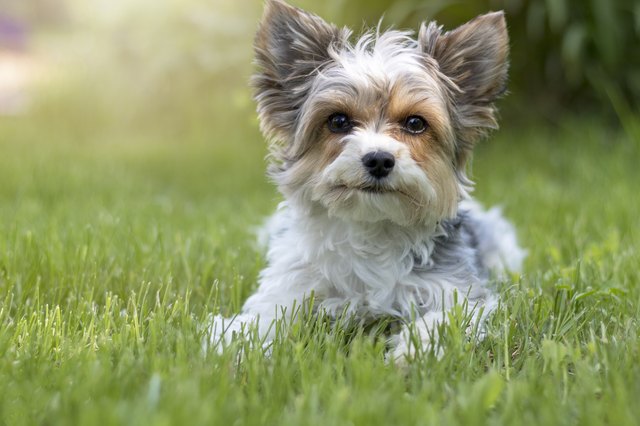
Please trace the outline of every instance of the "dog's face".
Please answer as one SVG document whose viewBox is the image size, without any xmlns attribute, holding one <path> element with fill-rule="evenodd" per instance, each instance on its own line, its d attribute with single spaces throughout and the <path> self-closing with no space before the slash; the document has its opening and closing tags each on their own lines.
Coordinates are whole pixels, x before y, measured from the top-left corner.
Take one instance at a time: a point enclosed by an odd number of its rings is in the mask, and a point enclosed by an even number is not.
<svg viewBox="0 0 640 426">
<path fill-rule="evenodd" d="M 496 127 L 493 101 L 504 92 L 508 66 L 508 39 L 503 13 L 493 13 L 481 16 L 453 31 L 444 33 L 435 23 L 422 24 L 417 40 L 407 32 L 366 33 L 354 44 L 349 43 L 350 30 L 338 28 L 313 15 L 276 0 L 268 0 L 264 17 L 256 38 L 256 57 L 260 70 L 254 79 L 262 129 L 273 141 L 271 174 L 285 196 L 309 209 L 324 208 L 330 214 L 347 220 L 373 222 L 387 220 L 402 225 L 433 223 L 455 215 L 458 202 L 470 184 L 465 174 L 465 166 L 475 142 L 488 130 Z"/>
</svg>

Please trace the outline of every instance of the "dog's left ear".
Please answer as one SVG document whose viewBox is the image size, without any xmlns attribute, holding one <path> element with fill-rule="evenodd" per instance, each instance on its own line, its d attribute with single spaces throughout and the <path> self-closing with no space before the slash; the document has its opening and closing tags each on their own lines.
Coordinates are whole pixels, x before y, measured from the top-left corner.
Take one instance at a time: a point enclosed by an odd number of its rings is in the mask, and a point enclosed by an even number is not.
<svg viewBox="0 0 640 426">
<path fill-rule="evenodd" d="M 441 72 L 455 84 L 459 90 L 454 95 L 455 111 L 459 141 L 458 165 L 462 167 L 474 142 L 488 130 L 497 127 L 493 102 L 505 92 L 508 72 L 509 39 L 503 12 L 492 12 L 478 17 L 451 31 L 443 33 L 442 28 L 433 22 L 427 25 L 423 23 L 420 29 L 418 40 L 419 46 L 423 53 L 435 59 Z"/>
</svg>

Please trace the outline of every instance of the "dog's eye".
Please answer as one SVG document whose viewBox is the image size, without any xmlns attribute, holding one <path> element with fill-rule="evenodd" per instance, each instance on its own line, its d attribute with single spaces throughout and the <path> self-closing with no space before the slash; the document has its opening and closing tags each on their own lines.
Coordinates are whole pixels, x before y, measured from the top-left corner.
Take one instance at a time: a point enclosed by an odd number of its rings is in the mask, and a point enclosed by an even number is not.
<svg viewBox="0 0 640 426">
<path fill-rule="evenodd" d="M 419 116 L 410 116 L 406 118 L 406 119 L 403 125 L 404 130 L 412 134 L 420 134 L 424 132 L 427 128 L 427 124 L 426 120 Z"/>
<path fill-rule="evenodd" d="M 331 132 L 336 133 L 345 133 L 350 131 L 353 125 L 350 119 L 346 114 L 342 113 L 336 113 L 331 115 L 328 119 L 328 127 Z"/>
</svg>

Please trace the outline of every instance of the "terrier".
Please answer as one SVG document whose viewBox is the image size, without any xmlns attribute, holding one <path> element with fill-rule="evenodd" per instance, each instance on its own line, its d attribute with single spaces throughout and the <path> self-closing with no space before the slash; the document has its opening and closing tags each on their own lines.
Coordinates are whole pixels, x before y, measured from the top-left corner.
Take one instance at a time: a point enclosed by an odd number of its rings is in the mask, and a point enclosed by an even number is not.
<svg viewBox="0 0 640 426">
<path fill-rule="evenodd" d="M 261 129 L 271 142 L 269 175 L 285 198 L 268 224 L 267 267 L 261 272 L 257 291 L 245 302 L 242 312 L 229 320 L 216 315 L 211 325 L 211 341 L 216 343 L 252 325 L 268 343 L 274 334 L 273 321 L 278 317 L 295 317 L 294 309 L 313 296 L 314 309 L 335 317 L 346 313 L 364 321 L 379 318 L 399 318 L 405 324 L 391 340 L 391 357 L 398 358 L 412 353 L 412 342 L 429 347 L 440 323 L 447 320 L 446 311 L 463 301 L 480 321 L 497 306 L 496 292 L 491 288 L 491 278 L 520 269 L 525 253 L 518 245 L 514 229 L 497 208 L 486 211 L 468 197 L 473 184 L 465 173 L 474 145 L 497 125 L 494 103 L 505 91 L 508 71 L 508 36 L 503 12 L 484 14 L 448 33 L 434 22 L 422 24 L 415 39 L 412 32 L 372 30 L 352 41 L 352 32 L 278 0 L 268 0 L 255 40 L 255 55 L 259 70 L 253 79 Z"/>
</svg>

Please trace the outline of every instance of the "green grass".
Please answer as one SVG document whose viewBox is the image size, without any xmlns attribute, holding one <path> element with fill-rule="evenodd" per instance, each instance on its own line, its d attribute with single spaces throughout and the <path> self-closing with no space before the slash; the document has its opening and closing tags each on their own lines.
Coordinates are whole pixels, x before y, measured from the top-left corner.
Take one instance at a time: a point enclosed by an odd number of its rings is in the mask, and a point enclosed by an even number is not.
<svg viewBox="0 0 640 426">
<path fill-rule="evenodd" d="M 306 318 L 278 336 L 271 357 L 265 357 L 250 340 L 239 340 L 223 353 L 202 352 L 205 320 L 210 313 L 234 314 L 253 290 L 264 259 L 254 243 L 254 231 L 281 199 L 264 177 L 266 151 L 246 89 L 253 33 L 261 4 L 214 1 L 226 7 L 210 9 L 209 0 L 175 1 L 155 14 L 147 14 L 147 2 L 121 2 L 120 8 L 136 6 L 128 18 L 110 21 L 92 8 L 77 16 L 75 36 L 45 34 L 39 51 L 52 63 L 65 63 L 26 117 L 0 118 L 0 425 L 41 424 L 197 424 L 351 425 L 458 424 L 624 425 L 638 423 L 640 386 L 640 231 L 638 215 L 640 208 L 640 120 L 621 113 L 626 133 L 588 119 L 556 118 L 556 127 L 503 122 L 504 129 L 478 147 L 473 169 L 477 197 L 487 205 L 502 204 L 529 253 L 523 275 L 499 284 L 502 304 L 489 321 L 487 339 L 474 345 L 465 337 L 462 312 L 455 312 L 443 338 L 444 355 L 440 360 L 425 352 L 402 369 L 385 362 L 384 339 L 371 330 L 327 326 L 327 322 Z M 327 4 L 339 12 L 342 2 Z"/>
<path fill-rule="evenodd" d="M 569 121 L 564 128 L 505 129 L 479 147 L 474 164 L 478 198 L 488 204 L 500 203 L 517 226 L 523 244 L 531 251 L 523 275 L 501 285 L 502 304 L 490 321 L 488 338 L 479 344 L 469 344 L 455 319 L 444 336 L 445 354 L 440 361 L 425 353 L 402 369 L 384 362 L 384 342 L 368 331 L 336 328 L 308 319 L 278 337 L 271 358 L 239 341 L 222 355 L 202 352 L 203 324 L 209 312 L 235 313 L 254 287 L 263 259 L 253 242 L 253 230 L 275 206 L 279 197 L 263 176 L 265 150 L 254 121 L 229 129 L 211 122 L 179 138 L 147 131 L 115 131 L 89 123 L 61 124 L 56 116 L 43 112 L 0 122 L 0 424 L 358 424 L 635 424 L 640 416 L 640 365 L 638 324 L 640 295 L 639 169 L 638 140 L 585 121 Z"/>
</svg>

